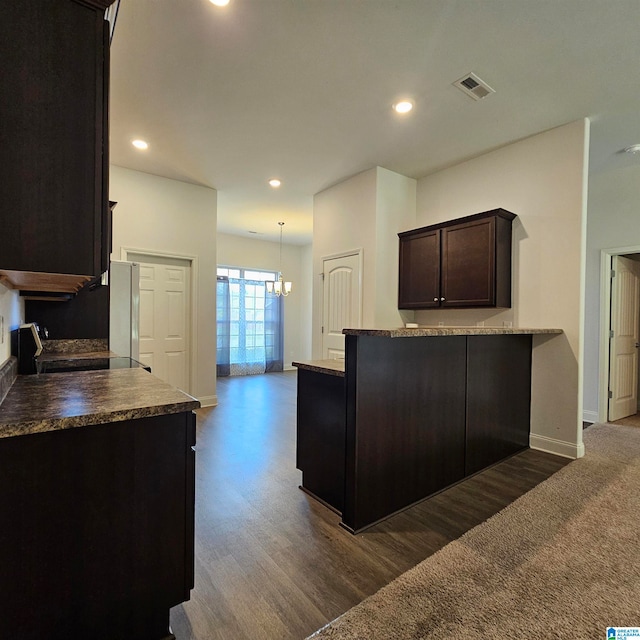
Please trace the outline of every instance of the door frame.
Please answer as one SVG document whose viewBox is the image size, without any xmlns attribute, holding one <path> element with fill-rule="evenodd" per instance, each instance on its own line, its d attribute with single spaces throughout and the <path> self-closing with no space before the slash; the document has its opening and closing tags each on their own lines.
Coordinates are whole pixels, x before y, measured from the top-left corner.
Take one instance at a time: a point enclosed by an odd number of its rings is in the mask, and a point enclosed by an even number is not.
<svg viewBox="0 0 640 640">
<path fill-rule="evenodd" d="M 121 249 L 121 259 L 124 261 L 131 261 L 128 254 L 135 254 L 157 259 L 167 258 L 183 260 L 190 263 L 190 285 L 189 289 L 190 299 L 189 311 L 190 317 L 190 333 L 188 347 L 190 362 L 187 394 L 193 395 L 194 386 L 197 379 L 197 322 L 198 260 L 197 256 L 173 253 L 147 249 L 142 249 L 122 246 Z"/>
<path fill-rule="evenodd" d="M 363 302 L 364 298 L 363 279 L 363 247 L 354 249 L 340 252 L 323 256 L 321 256 L 320 260 L 322 267 L 322 271 L 319 275 L 321 283 L 320 289 L 321 293 L 320 317 L 320 321 L 319 325 L 321 329 L 320 340 L 321 357 L 323 357 L 324 351 L 324 336 L 322 332 L 322 328 L 324 324 L 324 305 L 325 301 L 324 294 L 324 261 L 353 256 L 358 256 L 359 282 L 360 296 L 358 312 L 359 318 L 359 324 L 362 324 L 363 318 Z"/>
<path fill-rule="evenodd" d="M 608 403 L 610 356 L 610 344 L 609 339 L 611 327 L 611 282 L 610 273 L 612 266 L 612 257 L 640 253 L 640 244 L 635 246 L 606 249 L 601 250 L 600 302 L 600 328 L 599 351 L 599 367 L 598 422 L 606 422 L 608 418 Z"/>
</svg>

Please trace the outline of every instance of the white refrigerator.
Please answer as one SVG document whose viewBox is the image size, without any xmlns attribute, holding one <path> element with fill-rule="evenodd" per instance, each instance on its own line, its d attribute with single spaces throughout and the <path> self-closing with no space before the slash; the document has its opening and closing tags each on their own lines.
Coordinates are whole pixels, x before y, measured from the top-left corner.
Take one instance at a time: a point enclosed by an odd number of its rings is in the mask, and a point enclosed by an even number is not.
<svg viewBox="0 0 640 640">
<path fill-rule="evenodd" d="M 119 261 L 111 261 L 109 272 L 110 302 L 109 349 L 120 356 L 129 357 L 139 361 L 139 338 L 140 292 L 139 288 L 140 268 L 139 263 Z"/>
</svg>

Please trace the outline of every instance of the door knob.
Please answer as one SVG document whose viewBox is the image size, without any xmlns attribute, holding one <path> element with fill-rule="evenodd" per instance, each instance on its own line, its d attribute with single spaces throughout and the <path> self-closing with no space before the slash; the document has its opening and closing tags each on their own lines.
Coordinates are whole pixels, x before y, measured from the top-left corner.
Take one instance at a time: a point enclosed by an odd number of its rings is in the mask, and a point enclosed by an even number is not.
<svg viewBox="0 0 640 640">
<path fill-rule="evenodd" d="M 635 348 L 640 348 L 640 343 L 636 342 L 635 344 Z"/>
</svg>

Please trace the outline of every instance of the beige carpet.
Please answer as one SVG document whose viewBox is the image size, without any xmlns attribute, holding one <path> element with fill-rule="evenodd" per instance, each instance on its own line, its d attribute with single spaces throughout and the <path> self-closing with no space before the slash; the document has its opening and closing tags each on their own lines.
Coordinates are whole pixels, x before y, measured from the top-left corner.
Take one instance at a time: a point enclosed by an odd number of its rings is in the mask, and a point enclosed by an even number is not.
<svg viewBox="0 0 640 640">
<path fill-rule="evenodd" d="M 313 635 L 313 640 L 472 639 L 510 638 L 538 640 L 550 638 L 605 639 L 607 626 L 640 626 L 640 429 L 625 426 L 593 425 L 584 432 L 587 456 L 573 462 L 484 523 L 464 535 Z"/>
</svg>

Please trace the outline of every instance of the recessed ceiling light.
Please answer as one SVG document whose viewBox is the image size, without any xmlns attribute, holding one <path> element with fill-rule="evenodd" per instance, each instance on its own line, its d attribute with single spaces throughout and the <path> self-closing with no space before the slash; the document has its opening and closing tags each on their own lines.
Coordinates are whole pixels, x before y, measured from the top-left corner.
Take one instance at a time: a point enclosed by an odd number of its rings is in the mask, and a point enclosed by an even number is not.
<svg viewBox="0 0 640 640">
<path fill-rule="evenodd" d="M 632 154 L 635 154 L 640 153 L 640 144 L 634 144 L 624 149 L 624 152 Z"/>
<path fill-rule="evenodd" d="M 136 139 L 132 141 L 132 145 L 138 149 L 140 150 L 144 150 L 148 149 L 148 145 L 149 146 L 147 142 L 141 139 Z"/>
<path fill-rule="evenodd" d="M 393 105 L 393 109 L 400 114 L 405 114 L 409 112 L 413 109 L 413 103 L 408 100 L 404 100 L 398 102 Z"/>
<path fill-rule="evenodd" d="M 210 0 L 210 2 L 216 6 L 221 7 L 227 6 L 228 5 L 230 0 Z"/>
<path fill-rule="evenodd" d="M 273 178 L 275 179 L 269 179 L 269 185 L 275 188 L 281 186 L 281 181 L 278 179 Z"/>
</svg>

